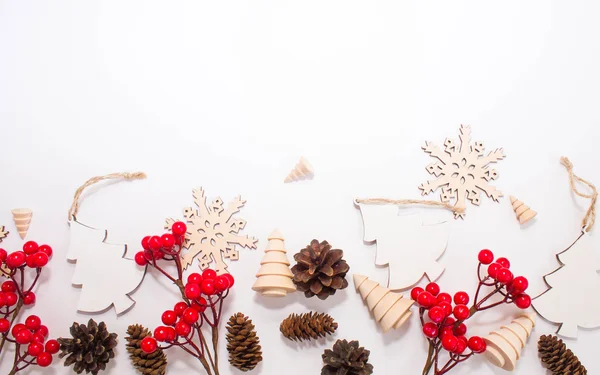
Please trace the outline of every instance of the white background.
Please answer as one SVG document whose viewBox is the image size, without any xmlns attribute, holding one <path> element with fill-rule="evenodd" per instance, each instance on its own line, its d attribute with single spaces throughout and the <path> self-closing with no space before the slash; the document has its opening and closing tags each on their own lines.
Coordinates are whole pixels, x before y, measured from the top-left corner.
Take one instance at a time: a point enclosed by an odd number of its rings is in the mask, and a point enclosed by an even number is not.
<svg viewBox="0 0 600 375">
<path fill-rule="evenodd" d="M 181 215 L 181 208 L 192 205 L 191 188 L 203 186 L 210 198 L 221 196 L 226 202 L 239 193 L 248 203 L 239 216 L 248 221 L 245 233 L 260 238 L 258 251 L 241 250 L 241 260 L 229 266 L 237 281 L 234 294 L 226 302 L 225 318 L 240 310 L 255 320 L 265 359 L 255 373 L 317 374 L 321 368 L 320 354 L 338 338 L 357 339 L 370 351 L 376 374 L 419 374 L 427 354 L 416 316 L 398 332 L 381 333 L 352 286 L 324 302 L 297 294 L 280 300 L 264 300 L 250 290 L 269 232 L 277 226 L 286 236 L 291 255 L 317 237 L 343 249 L 352 271 L 385 281 L 385 271 L 374 267 L 375 247 L 362 242 L 362 219 L 351 201 L 357 197 L 419 198 L 418 184 L 430 178 L 424 168 L 431 161 L 419 148 L 426 139 L 441 144 L 446 137 L 456 137 L 459 124 L 472 124 L 474 139 L 484 141 L 489 149 L 503 146 L 508 157 L 495 166 L 501 177 L 494 184 L 507 195 L 497 204 L 485 197 L 480 207 L 468 206 L 466 220 L 453 222 L 449 246 L 441 261 L 448 267 L 440 282 L 444 291 L 475 290 L 476 253 L 484 246 L 512 260 L 514 272 L 530 277 L 532 294 L 546 290 L 541 277 L 559 266 L 554 256 L 574 240 L 588 202 L 572 196 L 559 156 L 569 155 L 578 174 L 600 185 L 596 154 L 600 76 L 598 2 L 526 1 L 485 2 L 475 1 L 377 1 L 255 1 L 251 2 L 161 1 L 46 2 L 1 0 L 0 5 L 0 150 L 2 179 L 0 222 L 13 232 L 1 245 L 12 251 L 21 247 L 9 210 L 21 206 L 33 208 L 34 216 L 28 238 L 53 245 L 56 253 L 39 286 L 37 305 L 29 312 L 41 315 L 54 337 L 67 335 L 72 321 L 85 322 L 89 316 L 75 312 L 79 291 L 69 284 L 75 266 L 64 260 L 70 232 L 65 220 L 75 189 L 89 177 L 113 172 L 142 170 L 148 174 L 147 180 L 92 189 L 83 202 L 78 219 L 86 224 L 109 229 L 111 242 L 130 242 L 132 254 L 143 235 L 161 232 L 164 217 Z M 124 331 L 134 321 L 152 328 L 160 323 L 160 314 L 177 300 L 175 291 L 152 271 L 133 297 L 138 302 L 130 313 L 117 318 L 112 310 L 95 317 L 120 335 L 118 353 L 107 374 L 133 373 L 124 346 Z M 330 313 L 341 325 L 334 338 L 303 345 L 291 344 L 278 333 L 279 322 L 289 314 L 313 309 Z M 592 374 L 600 372 L 597 344 L 600 331 L 580 331 L 579 340 L 567 342 Z M 546 374 L 537 357 L 536 342 L 541 334 L 553 332 L 556 327 L 540 321 L 515 373 Z M 514 308 L 485 312 L 470 323 L 470 334 L 483 334 L 511 320 Z M 314 181 L 283 185 L 283 178 L 302 154 L 317 169 Z M 507 198 L 512 193 L 540 212 L 534 224 L 523 230 L 517 223 Z M 201 371 L 201 365 L 176 350 L 168 351 L 170 375 Z M 451 373 L 504 374 L 477 356 Z M 69 374 L 60 363 L 50 369 L 25 371 L 32 374 Z M 221 349 L 221 374 L 240 373 L 227 364 L 224 342 Z M 4 353 L 0 373 L 7 373 L 12 355 Z M 596 289 L 590 289 L 588 298 L 597 298 Z M 566 296 L 562 303 L 578 304 Z"/>
</svg>

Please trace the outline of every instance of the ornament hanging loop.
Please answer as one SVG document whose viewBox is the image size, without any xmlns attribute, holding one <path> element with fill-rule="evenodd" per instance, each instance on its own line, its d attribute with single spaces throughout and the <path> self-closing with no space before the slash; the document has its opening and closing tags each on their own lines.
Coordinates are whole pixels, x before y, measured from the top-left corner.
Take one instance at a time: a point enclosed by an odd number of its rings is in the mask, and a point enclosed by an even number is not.
<svg viewBox="0 0 600 375">
<path fill-rule="evenodd" d="M 68 215 L 68 219 L 69 221 L 77 215 L 80 203 L 80 198 L 84 190 L 88 187 L 95 184 L 105 180 L 118 179 L 131 180 L 144 179 L 147 177 L 145 173 L 141 172 L 133 172 L 131 173 L 125 172 L 121 173 L 113 173 L 102 176 L 93 177 L 88 180 L 76 190 L 73 201 L 72 205 L 69 210 Z"/>
<path fill-rule="evenodd" d="M 357 205 L 361 203 L 366 204 L 388 204 L 405 205 L 409 205 L 413 204 L 434 207 L 444 208 L 458 214 L 464 213 L 466 207 L 460 206 L 454 206 L 445 202 L 439 202 L 430 200 L 410 199 L 395 200 L 391 199 L 383 198 L 367 198 L 363 199 L 355 199 L 355 204 Z"/>
<path fill-rule="evenodd" d="M 589 232 L 592 228 L 595 222 L 595 218 L 596 214 L 595 209 L 595 205 L 597 200 L 598 194 L 596 187 L 590 182 L 585 180 L 574 174 L 573 169 L 573 165 L 568 158 L 564 156 L 560 158 L 561 163 L 567 170 L 569 174 L 569 179 L 571 188 L 573 192 L 577 195 L 581 197 L 586 198 L 591 200 L 590 205 L 582 221 L 582 227 L 584 231 Z M 577 189 L 575 182 L 578 182 L 586 186 L 593 192 L 590 194 L 583 193 Z"/>
</svg>

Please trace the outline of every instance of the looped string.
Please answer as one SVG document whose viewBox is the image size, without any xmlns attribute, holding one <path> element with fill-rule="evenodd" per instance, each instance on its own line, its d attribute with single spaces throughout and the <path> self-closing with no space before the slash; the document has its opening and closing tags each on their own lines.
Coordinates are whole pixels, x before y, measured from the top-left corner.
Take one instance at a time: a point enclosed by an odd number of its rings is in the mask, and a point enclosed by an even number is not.
<svg viewBox="0 0 600 375">
<path fill-rule="evenodd" d="M 72 205 L 69 210 L 68 217 L 68 221 L 75 217 L 78 212 L 80 202 L 80 198 L 84 190 L 88 187 L 104 180 L 117 179 L 131 180 L 142 179 L 146 178 L 146 174 L 142 172 L 135 172 L 131 173 L 126 172 L 122 173 L 113 173 L 102 176 L 93 177 L 88 180 L 81 186 L 77 189 L 74 195 L 74 199 Z"/>
<path fill-rule="evenodd" d="M 395 200 L 384 198 L 368 198 L 364 199 L 356 199 L 355 202 L 357 203 L 372 204 L 393 204 L 404 205 L 413 204 L 429 206 L 439 207 L 447 209 L 455 213 L 464 213 L 465 208 L 461 206 L 454 206 L 448 203 L 429 200 L 419 200 L 411 199 Z"/>
<path fill-rule="evenodd" d="M 595 210 L 595 206 L 598 195 L 596 187 L 590 182 L 585 180 L 574 174 L 573 169 L 573 165 L 567 157 L 561 157 L 560 160 L 562 165 L 564 165 L 567 170 L 569 174 L 569 179 L 571 188 L 574 193 L 579 196 L 585 198 L 591 199 L 590 205 L 582 221 L 582 228 L 584 228 L 586 232 L 589 232 L 592 228 L 595 222 L 595 218 L 596 214 Z M 576 181 L 582 184 L 587 186 L 592 192 L 591 194 L 581 193 L 577 188 L 575 184 Z"/>
</svg>

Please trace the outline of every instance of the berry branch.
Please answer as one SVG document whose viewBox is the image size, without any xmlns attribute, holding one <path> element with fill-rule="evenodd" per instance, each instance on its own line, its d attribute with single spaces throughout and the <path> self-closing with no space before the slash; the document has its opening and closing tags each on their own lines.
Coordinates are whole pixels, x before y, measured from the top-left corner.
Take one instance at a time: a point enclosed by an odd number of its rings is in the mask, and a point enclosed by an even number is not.
<svg viewBox="0 0 600 375">
<path fill-rule="evenodd" d="M 2 354 L 5 344 L 9 343 L 15 345 L 15 351 L 12 368 L 8 375 L 13 375 L 32 365 L 37 365 L 41 367 L 48 367 L 52 362 L 52 355 L 59 351 L 59 343 L 54 339 L 46 341 L 48 334 L 48 328 L 44 325 L 39 317 L 35 315 L 28 316 L 23 323 L 14 324 L 18 317 L 23 307 L 30 307 L 35 303 L 36 297 L 33 291 L 44 268 L 52 255 L 52 248 L 47 245 L 39 245 L 33 241 L 28 241 L 23 246 L 23 250 L 8 254 L 4 249 L 0 249 L 0 275 L 8 279 L 1 284 L 0 301 L 0 355 Z M 25 283 L 31 279 L 30 284 Z M 31 273 L 35 271 L 35 277 Z"/>
<path fill-rule="evenodd" d="M 193 273 L 188 276 L 184 285 L 183 278 L 183 268 L 180 255 L 185 239 L 187 228 L 184 222 L 174 222 L 171 228 L 172 234 L 168 233 L 158 236 L 146 236 L 142 241 L 143 251 L 138 252 L 135 257 L 136 263 L 141 266 L 149 266 L 153 267 L 175 284 L 180 291 L 182 300 L 176 304 L 172 310 L 165 310 L 160 319 L 164 325 L 155 328 L 153 337 L 148 336 L 143 339 L 140 346 L 144 352 L 151 353 L 159 348 L 164 350 L 173 347 L 178 347 L 199 360 L 208 375 L 219 375 L 218 364 L 218 328 L 221 318 L 223 301 L 229 295 L 229 290 L 234 284 L 234 277 L 227 273 L 219 276 L 211 269 L 204 270 L 202 274 Z M 176 270 L 176 275 L 172 275 L 163 268 L 159 261 L 174 262 Z M 208 325 L 211 332 L 212 349 L 210 348 L 203 330 L 204 322 Z M 164 346 L 159 346 L 157 342 L 162 342 Z"/>
<path fill-rule="evenodd" d="M 470 298 L 466 292 L 462 291 L 457 292 L 453 298 L 447 293 L 440 293 L 440 286 L 435 283 L 429 283 L 426 288 L 416 287 L 411 290 L 411 298 L 419 303 L 419 314 L 423 332 L 429 343 L 428 356 L 422 374 L 427 375 L 433 367 L 435 375 L 445 374 L 459 364 L 469 359 L 475 354 L 483 353 L 486 349 L 486 342 L 479 336 L 466 337 L 467 329 L 465 322 L 478 312 L 493 308 L 503 304 L 514 303 L 518 308 L 525 309 L 531 305 L 531 297 L 524 292 L 528 287 L 528 282 L 526 278 L 521 276 L 515 277 L 510 270 L 510 262 L 505 258 L 498 258 L 494 263 L 494 256 L 490 250 L 485 249 L 480 251 L 478 257 L 479 263 L 477 271 L 479 281 L 473 304 L 469 309 L 468 305 Z M 442 349 L 447 352 L 449 358 L 443 366 L 439 367 L 439 358 L 442 353 Z M 492 290 L 486 295 L 480 298 L 484 289 Z M 489 265 L 485 274 L 482 269 L 483 265 Z M 491 303 L 492 298 L 502 296 L 499 300 Z"/>
</svg>

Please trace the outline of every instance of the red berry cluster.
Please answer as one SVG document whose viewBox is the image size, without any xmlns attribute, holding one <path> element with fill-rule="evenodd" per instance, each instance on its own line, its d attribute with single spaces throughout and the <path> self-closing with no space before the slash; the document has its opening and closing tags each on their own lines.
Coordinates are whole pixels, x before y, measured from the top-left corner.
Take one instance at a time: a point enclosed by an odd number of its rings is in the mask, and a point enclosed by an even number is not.
<svg viewBox="0 0 600 375">
<path fill-rule="evenodd" d="M 31 315 L 26 318 L 25 322 L 16 324 L 10 330 L 10 321 L 4 318 L 0 319 L 0 333 L 6 334 L 10 331 L 13 339 L 8 338 L 5 340 L 16 343 L 17 349 L 17 363 L 25 363 L 22 367 L 16 369 L 18 371 L 32 364 L 34 360 L 41 367 L 48 367 L 52 362 L 52 355 L 57 353 L 60 348 L 58 341 L 53 339 L 46 341 L 48 333 L 48 328 L 44 325 L 39 317 L 35 315 Z M 27 345 L 26 349 L 21 352 L 20 347 Z"/>
<path fill-rule="evenodd" d="M 516 306 L 522 309 L 528 309 L 531 305 L 531 297 L 525 293 L 529 285 L 528 280 L 522 276 L 515 277 L 510 270 L 510 262 L 507 258 L 501 257 L 497 258 L 494 263 L 494 255 L 489 249 L 484 249 L 479 252 L 478 259 L 480 263 L 478 273 L 480 284 L 478 291 L 483 286 L 494 286 L 505 298 L 503 302 L 514 302 Z M 481 271 L 482 265 L 488 265 L 487 270 L 487 275 L 482 276 Z"/>
<path fill-rule="evenodd" d="M 28 241 L 23 246 L 22 251 L 15 251 L 9 254 L 4 249 L 0 249 L 0 265 L 5 265 L 12 272 L 19 268 L 23 268 L 26 266 L 30 268 L 42 268 L 46 266 L 53 253 L 52 248 L 48 245 L 43 245 L 39 246 L 35 241 Z M 5 275 L 8 273 L 3 270 Z"/>
<path fill-rule="evenodd" d="M 185 234 L 187 230 L 186 224 L 182 222 L 177 222 L 172 225 L 172 233 L 166 233 L 160 236 L 147 236 L 142 239 L 141 243 L 144 250 L 136 253 L 135 258 L 136 263 L 141 266 L 144 266 L 149 263 L 155 264 L 157 260 L 163 259 L 166 257 L 167 260 L 173 260 L 173 257 L 178 257 L 181 250 L 181 246 L 185 238 Z"/>
</svg>

